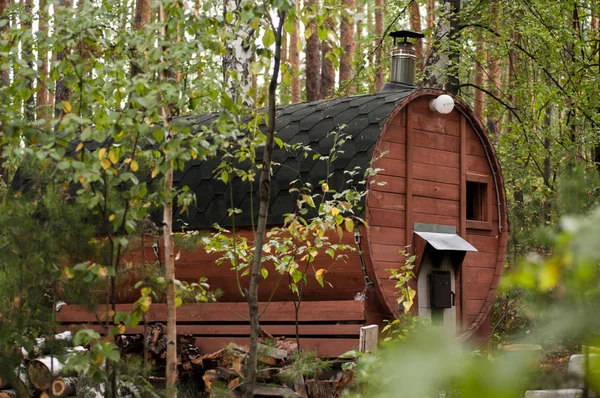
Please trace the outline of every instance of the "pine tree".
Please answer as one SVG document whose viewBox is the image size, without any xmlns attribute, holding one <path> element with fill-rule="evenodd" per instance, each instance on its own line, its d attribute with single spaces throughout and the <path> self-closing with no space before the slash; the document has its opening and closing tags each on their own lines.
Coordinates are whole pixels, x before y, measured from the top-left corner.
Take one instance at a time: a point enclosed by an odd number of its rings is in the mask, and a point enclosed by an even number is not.
<svg viewBox="0 0 600 398">
<path fill-rule="evenodd" d="M 306 40 L 305 59 L 305 82 L 306 100 L 310 102 L 319 99 L 321 91 L 320 86 L 320 57 L 319 40 L 317 30 L 317 25 L 316 16 L 318 12 L 319 6 L 318 0 L 305 0 L 305 6 L 309 11 L 309 21 L 307 24 L 306 29 L 310 31 L 310 34 Z"/>
<path fill-rule="evenodd" d="M 353 64 L 354 60 L 355 42 L 354 22 L 351 13 L 355 12 L 356 5 L 355 0 L 342 0 L 342 18 L 340 26 L 340 40 L 343 51 L 340 61 L 339 72 L 339 79 L 340 87 L 343 87 L 345 82 L 346 82 L 353 78 L 354 70 Z M 347 87 L 349 95 L 355 92 L 355 87 L 351 85 Z"/>
</svg>

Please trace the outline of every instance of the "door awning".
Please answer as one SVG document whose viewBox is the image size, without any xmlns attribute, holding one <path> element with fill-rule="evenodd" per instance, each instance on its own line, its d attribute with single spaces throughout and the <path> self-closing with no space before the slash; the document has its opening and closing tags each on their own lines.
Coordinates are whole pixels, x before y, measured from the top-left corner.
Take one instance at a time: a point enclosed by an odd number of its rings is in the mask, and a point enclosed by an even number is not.
<svg viewBox="0 0 600 398">
<path fill-rule="evenodd" d="M 476 252 L 478 250 L 468 242 L 456 234 L 454 233 L 426 232 L 415 231 L 414 233 L 423 239 L 437 250 L 451 251 Z"/>
</svg>

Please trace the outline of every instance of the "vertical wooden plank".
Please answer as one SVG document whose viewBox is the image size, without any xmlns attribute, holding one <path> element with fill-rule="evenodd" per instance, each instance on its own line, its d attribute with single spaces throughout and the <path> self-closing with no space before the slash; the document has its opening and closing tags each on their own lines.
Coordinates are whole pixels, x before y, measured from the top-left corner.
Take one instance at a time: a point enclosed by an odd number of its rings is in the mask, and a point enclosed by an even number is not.
<svg viewBox="0 0 600 398">
<path fill-rule="evenodd" d="M 405 232 L 406 234 L 405 245 L 411 245 L 413 240 L 412 210 L 412 199 L 413 193 L 412 189 L 413 169 L 413 134 L 414 116 L 412 112 L 412 103 L 407 105 L 406 138 L 405 150 L 406 150 L 406 168 L 405 211 Z M 410 252 L 414 253 L 414 249 L 412 247 Z"/>
<path fill-rule="evenodd" d="M 459 222 L 460 228 L 460 236 L 466 239 L 466 175 L 467 128 L 465 115 L 461 114 L 460 119 L 460 129 L 459 133 L 460 143 L 460 218 Z M 464 273 L 462 267 L 459 272 L 460 294 L 460 311 L 459 319 L 461 319 L 462 328 L 460 324 L 458 330 L 464 330 L 469 327 L 467 321 L 466 301 L 464 291 L 463 282 L 467 280 L 463 277 Z"/>
<path fill-rule="evenodd" d="M 365 353 L 370 352 L 372 353 L 376 351 L 377 346 L 378 342 L 379 330 L 379 326 L 375 324 L 371 325 L 360 327 L 359 351 Z"/>
</svg>

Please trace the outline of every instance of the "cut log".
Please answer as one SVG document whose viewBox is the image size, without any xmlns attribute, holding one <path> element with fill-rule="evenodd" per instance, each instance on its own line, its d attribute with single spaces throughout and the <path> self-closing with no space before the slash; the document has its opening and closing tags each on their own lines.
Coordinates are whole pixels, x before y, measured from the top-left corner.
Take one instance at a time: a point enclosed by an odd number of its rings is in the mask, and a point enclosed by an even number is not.
<svg viewBox="0 0 600 398">
<path fill-rule="evenodd" d="M 76 390 L 78 379 L 75 377 L 60 377 L 55 379 L 52 383 L 51 391 L 54 396 L 70 396 L 76 394 Z"/>
<path fill-rule="evenodd" d="M 280 385 L 270 384 L 257 383 L 253 391 L 254 395 L 263 396 L 286 397 L 299 397 L 299 395 L 293 390 L 285 386 Z"/>
<path fill-rule="evenodd" d="M 319 380 L 307 380 L 306 385 L 308 396 L 312 398 L 328 398 L 337 396 L 335 388 L 334 382 Z"/>
<path fill-rule="evenodd" d="M 51 394 L 47 394 L 49 393 L 45 391 L 42 391 L 39 396 L 41 398 L 51 398 L 50 395 Z"/>
<path fill-rule="evenodd" d="M 0 393 L 0 398 L 17 398 L 17 393 L 13 390 L 1 390 Z"/>
<path fill-rule="evenodd" d="M 52 377 L 57 377 L 65 366 L 55 357 L 43 357 L 33 360 L 29 365 L 28 370 L 29 380 L 34 387 L 39 390 L 46 390 L 50 388 Z"/>
</svg>

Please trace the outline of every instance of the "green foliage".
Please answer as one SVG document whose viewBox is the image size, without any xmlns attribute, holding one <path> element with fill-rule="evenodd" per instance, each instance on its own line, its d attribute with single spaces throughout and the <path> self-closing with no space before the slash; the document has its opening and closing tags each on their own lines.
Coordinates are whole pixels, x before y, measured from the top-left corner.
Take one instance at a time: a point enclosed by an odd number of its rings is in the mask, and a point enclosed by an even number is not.
<svg viewBox="0 0 600 398">
<path fill-rule="evenodd" d="M 308 379 L 312 379 L 316 377 L 321 373 L 329 369 L 331 365 L 328 361 L 318 358 L 317 353 L 312 351 L 295 352 L 288 360 L 291 364 L 286 366 L 278 373 L 277 378 L 284 384 L 292 385 L 302 378 Z"/>
<path fill-rule="evenodd" d="M 414 263 L 416 259 L 416 255 L 410 255 L 409 250 L 410 246 L 406 246 L 400 253 L 404 259 L 404 264 L 399 268 L 387 269 L 391 274 L 390 278 L 396 281 L 395 286 L 396 292 L 399 297 L 397 299 L 398 304 L 402 304 L 404 309 L 404 313 L 409 312 L 412 307 L 414 298 L 416 294 L 415 290 L 409 286 L 410 281 L 415 279 L 414 268 Z"/>
</svg>

